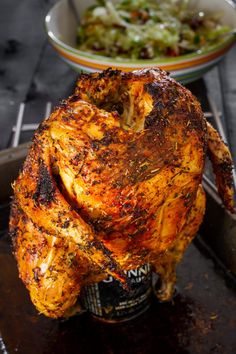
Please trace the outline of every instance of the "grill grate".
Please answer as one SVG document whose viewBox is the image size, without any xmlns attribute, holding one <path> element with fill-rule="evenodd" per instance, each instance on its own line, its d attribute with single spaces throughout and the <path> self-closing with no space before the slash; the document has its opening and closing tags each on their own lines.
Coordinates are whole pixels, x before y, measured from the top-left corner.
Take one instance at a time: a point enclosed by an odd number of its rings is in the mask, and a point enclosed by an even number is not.
<svg viewBox="0 0 236 354">
<path fill-rule="evenodd" d="M 16 147 L 19 145 L 21 134 L 22 132 L 31 131 L 35 131 L 37 128 L 39 124 L 23 124 L 24 113 L 25 111 L 25 106 L 26 104 L 24 102 L 20 103 L 20 104 L 16 120 L 16 122 L 12 129 L 13 136 L 11 145 L 12 147 Z M 50 115 L 52 108 L 52 104 L 51 102 L 47 102 L 45 108 L 45 117 L 47 117 Z"/>
</svg>

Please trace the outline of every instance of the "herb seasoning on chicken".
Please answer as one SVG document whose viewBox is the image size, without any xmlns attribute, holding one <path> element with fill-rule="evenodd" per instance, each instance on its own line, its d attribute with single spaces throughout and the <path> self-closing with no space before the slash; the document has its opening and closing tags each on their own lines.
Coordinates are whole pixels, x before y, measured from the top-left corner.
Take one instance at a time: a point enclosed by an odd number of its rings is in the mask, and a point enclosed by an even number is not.
<svg viewBox="0 0 236 354">
<path fill-rule="evenodd" d="M 158 69 L 143 70 L 127 73 L 109 69 L 101 73 L 85 74 L 80 76 L 74 95 L 64 102 L 38 128 L 22 171 L 14 184 L 14 199 L 12 204 L 10 225 L 20 277 L 28 288 L 32 301 L 41 313 L 54 318 L 68 316 L 77 304 L 82 287 L 106 279 L 109 274 L 125 284 L 127 271 L 147 263 L 151 264 L 153 270 L 159 274 L 162 283 L 156 295 L 163 301 L 171 298 L 176 280 L 175 268 L 202 222 L 205 208 L 205 195 L 201 185 L 206 153 L 208 152 L 213 165 L 220 194 L 227 208 L 233 212 L 231 177 L 231 157 L 228 149 L 216 132 L 205 120 L 198 101 L 190 92 Z"/>
</svg>

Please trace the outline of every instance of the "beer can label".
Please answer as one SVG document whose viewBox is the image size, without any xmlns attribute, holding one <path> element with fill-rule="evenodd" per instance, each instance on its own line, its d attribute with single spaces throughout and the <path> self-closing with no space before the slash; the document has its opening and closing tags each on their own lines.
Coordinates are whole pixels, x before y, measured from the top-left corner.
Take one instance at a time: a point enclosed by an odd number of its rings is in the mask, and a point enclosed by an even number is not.
<svg viewBox="0 0 236 354">
<path fill-rule="evenodd" d="M 109 321 L 116 321 L 128 319 L 137 315 L 145 310 L 149 306 L 152 289 L 151 284 L 151 273 L 149 264 L 146 264 L 137 269 L 126 271 L 127 279 L 129 290 L 124 289 L 121 283 L 111 276 L 101 282 L 90 285 L 83 288 L 81 294 L 81 300 L 84 307 L 94 315 Z"/>
</svg>

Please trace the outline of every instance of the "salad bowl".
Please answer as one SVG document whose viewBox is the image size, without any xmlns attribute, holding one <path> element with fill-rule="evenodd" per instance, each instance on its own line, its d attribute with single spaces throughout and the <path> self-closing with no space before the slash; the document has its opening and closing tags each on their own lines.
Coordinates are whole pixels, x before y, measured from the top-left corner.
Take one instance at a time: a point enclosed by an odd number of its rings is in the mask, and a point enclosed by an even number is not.
<svg viewBox="0 0 236 354">
<path fill-rule="evenodd" d="M 218 62 L 219 62 L 232 46 L 236 40 L 235 27 L 236 29 L 236 6 L 231 0 L 214 0 L 208 1 L 202 0 L 196 1 L 192 0 L 191 2 L 199 12 L 214 13 L 220 14 L 220 21 L 222 25 L 228 26 L 233 30 L 227 35 L 223 35 L 220 41 L 214 44 L 191 53 L 172 57 L 168 56 L 150 59 L 136 59 L 117 57 L 112 57 L 95 54 L 85 50 L 78 49 L 76 41 L 77 37 L 78 24 L 87 8 L 97 2 L 91 0 L 83 1 L 73 0 L 74 6 L 71 6 L 71 1 L 64 0 L 60 0 L 50 10 L 45 19 L 46 30 L 49 40 L 62 59 L 68 63 L 71 67 L 77 71 L 90 72 L 101 71 L 109 67 L 127 71 L 150 67 L 159 67 L 164 70 L 169 72 L 172 77 L 183 83 L 187 83 L 196 80 L 202 76 Z"/>
</svg>

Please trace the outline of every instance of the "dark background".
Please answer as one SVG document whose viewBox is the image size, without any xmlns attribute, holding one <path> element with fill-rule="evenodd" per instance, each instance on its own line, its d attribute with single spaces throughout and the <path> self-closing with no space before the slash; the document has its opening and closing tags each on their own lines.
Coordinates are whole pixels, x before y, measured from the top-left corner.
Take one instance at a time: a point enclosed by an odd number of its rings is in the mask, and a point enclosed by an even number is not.
<svg viewBox="0 0 236 354">
<path fill-rule="evenodd" d="M 24 118 L 24 123 L 31 123 L 40 121 L 44 116 L 45 106 L 48 101 L 54 105 L 58 103 L 60 99 L 65 98 L 71 91 L 78 74 L 72 71 L 58 56 L 48 42 L 44 26 L 44 19 L 48 10 L 56 1 L 52 0 L 1 0 L 0 3 L 0 149 L 5 148 L 9 143 L 12 126 L 15 122 L 20 102 L 26 102 L 26 108 Z"/>
<path fill-rule="evenodd" d="M 172 303 L 160 304 L 154 298 L 149 310 L 134 321 L 116 325 L 108 325 L 97 321 L 87 314 L 66 321 L 52 320 L 38 314 L 29 299 L 28 293 L 19 279 L 8 236 L 5 232 L 0 238 L 0 353 L 7 354 L 74 354 L 92 354 L 96 353 L 113 354 L 196 354 L 236 354 L 235 332 L 236 328 L 236 314 L 235 279 L 228 278 L 219 265 L 212 260 L 206 250 L 202 253 L 194 244 L 190 246 L 178 270 L 178 292 Z M 48 42 L 44 27 L 44 19 L 48 10 L 56 1 L 52 0 L 0 0 L 0 150 L 10 146 L 12 136 L 11 131 L 16 119 L 20 103 L 26 102 L 24 123 L 40 122 L 44 117 L 46 103 L 50 101 L 54 107 L 61 99 L 66 98 L 73 90 L 78 75 L 61 60 Z M 209 109 L 206 97 L 207 92 L 212 96 L 219 110 L 223 112 L 223 123 L 228 134 L 231 150 L 236 158 L 236 46 L 234 46 L 221 63 L 207 74 L 205 78 L 189 85 L 189 88 L 200 98 L 204 111 Z M 20 142 L 28 140 L 31 134 L 23 133 Z"/>
</svg>

